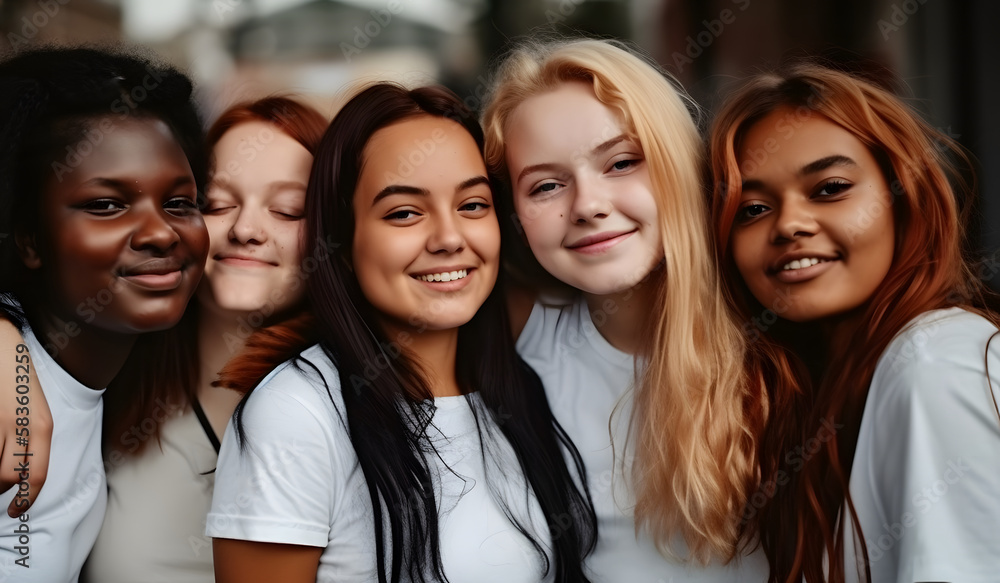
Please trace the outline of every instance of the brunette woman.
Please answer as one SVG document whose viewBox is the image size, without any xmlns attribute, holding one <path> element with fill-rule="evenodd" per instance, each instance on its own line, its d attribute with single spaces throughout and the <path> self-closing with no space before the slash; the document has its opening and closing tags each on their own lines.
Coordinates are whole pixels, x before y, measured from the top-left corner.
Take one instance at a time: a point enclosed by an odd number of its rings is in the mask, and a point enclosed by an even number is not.
<svg viewBox="0 0 1000 583">
<path fill-rule="evenodd" d="M 308 240 L 330 243 L 312 256 L 308 285 L 321 341 L 275 371 L 242 402 L 224 439 L 207 533 L 214 537 L 216 573 L 220 582 L 249 581 L 588 581 L 581 562 L 594 541 L 594 515 L 585 489 L 576 484 L 583 471 L 578 453 L 552 416 L 537 376 L 517 357 L 509 329 L 499 271 L 500 236 L 490 180 L 482 158 L 482 131 L 455 95 L 441 88 L 405 89 L 381 82 L 360 92 L 343 107 L 320 142 L 307 194 Z"/>
</svg>

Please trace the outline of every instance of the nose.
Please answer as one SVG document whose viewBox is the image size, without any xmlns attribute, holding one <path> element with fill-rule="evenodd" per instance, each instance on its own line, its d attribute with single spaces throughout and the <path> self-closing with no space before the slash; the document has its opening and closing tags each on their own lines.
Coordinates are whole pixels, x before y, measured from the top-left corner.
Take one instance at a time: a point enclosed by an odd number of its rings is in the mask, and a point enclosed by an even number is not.
<svg viewBox="0 0 1000 583">
<path fill-rule="evenodd" d="M 140 216 L 131 240 L 132 247 L 137 250 L 150 249 L 160 252 L 167 251 L 176 245 L 180 240 L 180 236 L 167 219 L 166 212 L 157 205 L 148 205 L 148 208 L 139 207 L 134 209 Z"/>
<path fill-rule="evenodd" d="M 460 224 L 460 217 L 453 216 L 449 213 L 441 216 L 432 222 L 432 230 L 429 234 L 427 241 L 427 250 L 432 253 L 448 254 L 452 253 L 456 253 L 464 249 L 466 242 Z"/>
<path fill-rule="evenodd" d="M 818 224 L 815 218 L 813 210 L 808 202 L 792 199 L 785 199 L 777 211 L 774 225 L 772 238 L 774 242 L 784 242 L 814 235 L 818 230 Z"/>
<path fill-rule="evenodd" d="M 596 178 L 583 177 L 577 180 L 575 187 L 576 191 L 570 211 L 571 220 L 578 224 L 583 224 L 609 216 L 613 210 L 613 206 L 605 189 L 601 186 Z"/>
<path fill-rule="evenodd" d="M 253 243 L 259 244 L 264 243 L 267 239 L 267 235 L 258 212 L 245 206 L 240 206 L 237 211 L 234 222 L 229 233 L 230 240 L 245 245 Z"/>
</svg>

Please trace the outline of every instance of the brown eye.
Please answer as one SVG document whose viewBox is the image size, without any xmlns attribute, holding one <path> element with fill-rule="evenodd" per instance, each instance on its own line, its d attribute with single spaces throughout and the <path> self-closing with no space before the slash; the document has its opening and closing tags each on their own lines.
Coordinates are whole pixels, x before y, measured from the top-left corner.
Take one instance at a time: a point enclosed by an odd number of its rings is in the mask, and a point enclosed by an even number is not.
<svg viewBox="0 0 1000 583">
<path fill-rule="evenodd" d="M 767 212 L 770 208 L 765 205 L 760 203 L 753 203 L 739 209 L 736 218 L 737 224 L 745 224 L 750 222 Z"/>
<path fill-rule="evenodd" d="M 126 205 L 118 201 L 111 199 L 96 199 L 82 204 L 78 207 L 88 213 L 99 216 L 110 216 L 126 209 Z"/>
<path fill-rule="evenodd" d="M 851 184 L 840 180 L 834 180 L 825 183 L 817 193 L 817 196 L 823 197 L 832 196 L 839 194 L 851 187 Z"/>
</svg>

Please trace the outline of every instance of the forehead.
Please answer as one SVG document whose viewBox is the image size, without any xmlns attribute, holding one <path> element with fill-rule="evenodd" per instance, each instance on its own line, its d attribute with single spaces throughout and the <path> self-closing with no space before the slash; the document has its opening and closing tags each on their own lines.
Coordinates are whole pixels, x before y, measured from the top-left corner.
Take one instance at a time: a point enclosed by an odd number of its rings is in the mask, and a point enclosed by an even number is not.
<svg viewBox="0 0 1000 583">
<path fill-rule="evenodd" d="M 552 90 L 527 98 L 513 112 L 507 124 L 508 148 L 508 158 L 517 159 L 527 152 L 535 153 L 554 152 L 567 149 L 584 151 L 625 132 L 624 122 L 619 112 L 598 100 L 590 84 L 582 81 L 562 82 Z"/>
<path fill-rule="evenodd" d="M 294 179 L 306 182 L 311 167 L 312 156 L 306 148 L 298 141 L 269 123 L 261 121 L 251 121 L 236 125 L 223 134 L 213 149 L 214 167 L 214 180 L 220 183 L 239 182 L 257 185 L 279 179 Z"/>
<path fill-rule="evenodd" d="M 871 158 L 868 147 L 851 132 L 822 114 L 801 109 L 782 107 L 773 111 L 751 125 L 738 144 L 737 159 L 743 177 L 763 175 L 775 172 L 796 172 L 809 163 L 828 156 L 845 155 L 858 161 Z"/>
<path fill-rule="evenodd" d="M 422 181 L 447 181 L 457 177 L 459 182 L 473 175 L 485 175 L 486 169 L 479 147 L 474 139 L 462 125 L 450 119 L 427 115 L 405 119 L 380 129 L 373 134 L 364 148 L 363 161 L 359 184 L 370 187 L 378 185 L 401 184 L 415 184 Z"/>
<path fill-rule="evenodd" d="M 52 167 L 55 181 L 61 183 L 88 179 L 96 175 L 111 177 L 127 175 L 140 179 L 160 172 L 185 173 L 190 175 L 191 169 L 185 154 L 170 128 L 165 122 L 156 118 L 144 117 L 122 119 L 115 117 L 106 117 L 91 121 L 81 137 L 67 147 L 64 152 L 65 158 L 54 161 Z"/>
</svg>

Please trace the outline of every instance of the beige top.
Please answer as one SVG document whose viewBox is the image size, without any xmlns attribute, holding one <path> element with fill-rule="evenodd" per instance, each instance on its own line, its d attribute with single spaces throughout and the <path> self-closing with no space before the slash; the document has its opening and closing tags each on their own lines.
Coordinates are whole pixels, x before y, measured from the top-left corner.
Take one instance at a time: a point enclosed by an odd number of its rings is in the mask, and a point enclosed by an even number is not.
<svg viewBox="0 0 1000 583">
<path fill-rule="evenodd" d="M 194 412 L 189 407 L 183 414 L 166 417 L 162 412 L 154 411 L 153 415 L 164 422 L 160 447 L 151 442 L 140 455 L 106 460 L 108 484 L 108 504 L 103 526 L 83 572 L 83 581 L 97 583 L 209 583 L 214 581 L 211 539 L 205 536 L 205 519 L 211 503 L 215 474 L 217 455 Z M 141 424 L 121 440 L 125 448 L 155 431 L 154 419 L 148 419 L 149 423 Z M 176 410 L 178 406 L 164 403 L 163 410 Z"/>
</svg>

